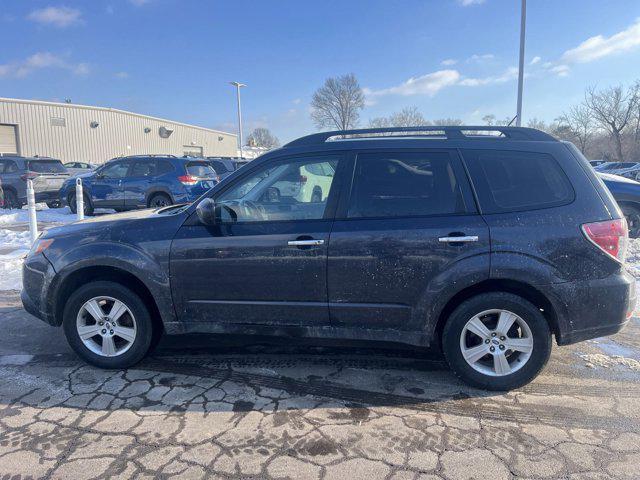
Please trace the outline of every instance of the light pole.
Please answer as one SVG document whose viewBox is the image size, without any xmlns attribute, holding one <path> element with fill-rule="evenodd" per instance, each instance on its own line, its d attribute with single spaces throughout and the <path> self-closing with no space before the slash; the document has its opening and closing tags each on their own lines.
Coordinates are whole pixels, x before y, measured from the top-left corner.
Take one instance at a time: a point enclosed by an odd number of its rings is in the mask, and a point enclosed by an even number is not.
<svg viewBox="0 0 640 480">
<path fill-rule="evenodd" d="M 525 38 L 526 16 L 526 0 L 521 0 L 521 17 L 520 40 L 519 63 L 518 84 L 517 107 L 517 116 L 516 125 L 521 127 L 522 119 L 522 102 L 523 88 L 524 66 Z"/>
<path fill-rule="evenodd" d="M 239 143 L 240 157 L 243 158 L 243 153 L 242 146 L 243 142 L 242 129 L 242 122 L 241 105 L 240 92 L 240 88 L 246 86 L 245 84 L 238 82 L 228 82 L 232 85 L 236 86 L 237 92 L 238 128 L 238 135 Z"/>
</svg>

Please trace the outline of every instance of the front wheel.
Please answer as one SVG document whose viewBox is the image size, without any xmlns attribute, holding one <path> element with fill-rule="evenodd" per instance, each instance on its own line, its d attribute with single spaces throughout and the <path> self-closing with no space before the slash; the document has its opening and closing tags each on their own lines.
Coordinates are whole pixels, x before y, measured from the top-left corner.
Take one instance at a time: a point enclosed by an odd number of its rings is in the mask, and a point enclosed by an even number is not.
<svg viewBox="0 0 640 480">
<path fill-rule="evenodd" d="M 83 208 L 85 216 L 89 216 L 93 215 L 94 211 L 93 207 L 89 198 L 85 195 L 83 195 Z M 75 193 L 72 193 L 67 200 L 68 205 L 72 214 L 77 214 L 77 208 L 76 197 Z"/>
<path fill-rule="evenodd" d="M 629 233 L 629 238 L 636 238 L 640 237 L 640 210 L 635 207 L 627 205 L 623 205 L 621 208 L 627 222 Z"/>
<path fill-rule="evenodd" d="M 496 292 L 478 295 L 467 300 L 458 306 L 448 319 L 443 332 L 443 348 L 445 356 L 451 368 L 458 377 L 472 386 L 489 390 L 505 391 L 520 387 L 532 381 L 541 371 L 548 361 L 551 350 L 551 333 L 548 323 L 537 307 L 521 297 L 509 293 Z"/>
<path fill-rule="evenodd" d="M 138 295 L 118 283 L 105 281 L 96 281 L 82 287 L 72 294 L 66 304 L 63 315 L 63 325 L 65 334 L 70 345 L 77 354 L 87 362 L 101 368 L 113 368 L 120 369 L 129 367 L 139 362 L 148 353 L 153 337 L 153 327 L 149 311 Z"/>
</svg>

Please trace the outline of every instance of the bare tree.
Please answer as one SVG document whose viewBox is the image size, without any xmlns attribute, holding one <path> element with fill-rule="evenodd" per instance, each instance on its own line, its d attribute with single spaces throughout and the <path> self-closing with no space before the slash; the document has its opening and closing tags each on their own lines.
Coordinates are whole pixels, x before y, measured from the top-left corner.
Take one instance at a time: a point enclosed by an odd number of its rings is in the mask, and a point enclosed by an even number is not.
<svg viewBox="0 0 640 480">
<path fill-rule="evenodd" d="M 457 118 L 440 118 L 442 119 L 437 119 L 433 121 L 433 125 L 438 126 L 459 126 L 463 124 L 462 120 Z"/>
<path fill-rule="evenodd" d="M 400 127 L 425 126 L 430 125 L 430 122 L 425 119 L 415 106 L 413 107 L 406 107 L 400 111 L 394 113 L 388 117 L 379 117 L 369 120 L 369 128 Z"/>
<path fill-rule="evenodd" d="M 269 129 L 260 127 L 254 129 L 247 139 L 247 145 L 254 147 L 258 147 L 270 149 L 274 148 L 279 146 L 279 140 L 271 133 Z"/>
<path fill-rule="evenodd" d="M 488 126 L 504 126 L 508 125 L 511 121 L 511 118 L 507 117 L 501 120 L 498 120 L 494 114 L 489 114 L 482 117 L 482 121 Z"/>
<path fill-rule="evenodd" d="M 622 142 L 623 132 L 631 122 L 639 101 L 640 84 L 637 83 L 625 91 L 622 86 L 611 87 L 598 91 L 592 87 L 587 90 L 585 97 L 585 104 L 592 114 L 595 121 L 599 126 L 609 133 L 614 143 L 615 152 L 618 161 L 624 161 Z"/>
<path fill-rule="evenodd" d="M 318 128 L 335 128 L 339 130 L 347 130 L 356 126 L 359 119 L 359 112 L 364 106 L 364 94 L 354 74 L 349 74 L 334 78 L 328 78 L 322 86 L 313 94 L 311 105 L 311 117 Z"/>
<path fill-rule="evenodd" d="M 556 120 L 558 124 L 558 134 L 561 138 L 568 133 L 572 138 L 571 140 L 576 142 L 578 147 L 583 154 L 586 153 L 594 134 L 594 120 L 590 108 L 583 103 L 570 108 L 570 110 L 562 115 Z"/>
</svg>

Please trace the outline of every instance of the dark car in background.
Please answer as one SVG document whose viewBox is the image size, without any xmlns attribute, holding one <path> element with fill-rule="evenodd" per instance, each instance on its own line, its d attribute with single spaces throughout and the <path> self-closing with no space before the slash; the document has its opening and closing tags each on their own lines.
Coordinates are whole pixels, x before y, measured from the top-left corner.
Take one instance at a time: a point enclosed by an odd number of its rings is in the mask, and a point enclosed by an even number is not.
<svg viewBox="0 0 640 480">
<path fill-rule="evenodd" d="M 36 202 L 45 202 L 50 207 L 58 207 L 60 204 L 58 192 L 65 181 L 69 178 L 69 174 L 61 161 L 53 158 L 41 157 L 4 156 L 0 158 L 0 179 L 4 195 L 4 208 L 20 208 L 27 203 L 27 180 L 32 180 L 34 189 Z"/>
<path fill-rule="evenodd" d="M 214 169 L 222 180 L 243 166 L 249 163 L 249 160 L 243 158 L 237 157 L 206 157 L 205 159 Z"/>
<path fill-rule="evenodd" d="M 86 361 L 103 368 L 127 368 L 143 358 L 162 333 L 232 333 L 379 341 L 441 347 L 451 368 L 461 379 L 477 387 L 505 391 L 535 379 L 549 359 L 553 336 L 560 346 L 618 332 L 627 323 L 635 305 L 635 280 L 623 265 L 628 238 L 625 220 L 613 197 L 576 147 L 532 128 L 442 126 L 325 132 L 301 138 L 260 157 L 209 191 L 198 203 L 98 217 L 46 230 L 24 261 L 22 300 L 27 311 L 55 326 L 62 326 L 72 348 Z M 308 189 L 310 171 L 319 177 L 312 182 L 324 188 L 321 196 Z"/>
<path fill-rule="evenodd" d="M 604 173 L 598 173 L 599 176 L 612 194 L 624 214 L 628 224 L 629 234 L 630 238 L 636 238 L 640 237 L 640 183 L 630 179 L 616 175 Z"/>
<path fill-rule="evenodd" d="M 97 166 L 84 162 L 68 162 L 63 164 L 67 170 L 72 176 L 76 176 L 80 174 L 87 173 L 93 171 Z"/>
<path fill-rule="evenodd" d="M 66 181 L 60 190 L 59 196 L 61 201 L 69 206 L 74 214 L 76 209 L 76 177 L 81 179 L 83 187 L 85 214 L 91 215 L 95 208 L 106 208 L 121 211 L 141 208 L 160 207 L 193 201 L 218 183 L 216 173 L 205 161 L 191 158 L 179 158 L 172 156 L 133 156 L 114 159 L 90 173 L 80 175 Z"/>
</svg>

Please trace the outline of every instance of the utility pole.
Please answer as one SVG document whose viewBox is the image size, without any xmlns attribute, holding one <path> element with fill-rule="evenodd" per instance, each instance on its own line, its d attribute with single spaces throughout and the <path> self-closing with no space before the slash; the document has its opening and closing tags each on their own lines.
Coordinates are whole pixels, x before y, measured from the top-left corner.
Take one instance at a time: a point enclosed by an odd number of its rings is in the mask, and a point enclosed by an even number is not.
<svg viewBox="0 0 640 480">
<path fill-rule="evenodd" d="M 239 82 L 228 82 L 232 85 L 236 86 L 237 92 L 237 103 L 238 125 L 238 135 L 239 143 L 240 157 L 243 158 L 243 151 L 242 147 L 243 143 L 242 124 L 241 104 L 240 93 L 240 87 L 246 87 L 246 85 Z"/>
<path fill-rule="evenodd" d="M 523 88 L 524 66 L 525 40 L 526 16 L 526 0 L 521 0 L 521 15 L 520 38 L 519 63 L 518 84 L 517 107 L 517 116 L 516 125 L 521 127 L 522 121 L 522 104 Z"/>
</svg>

